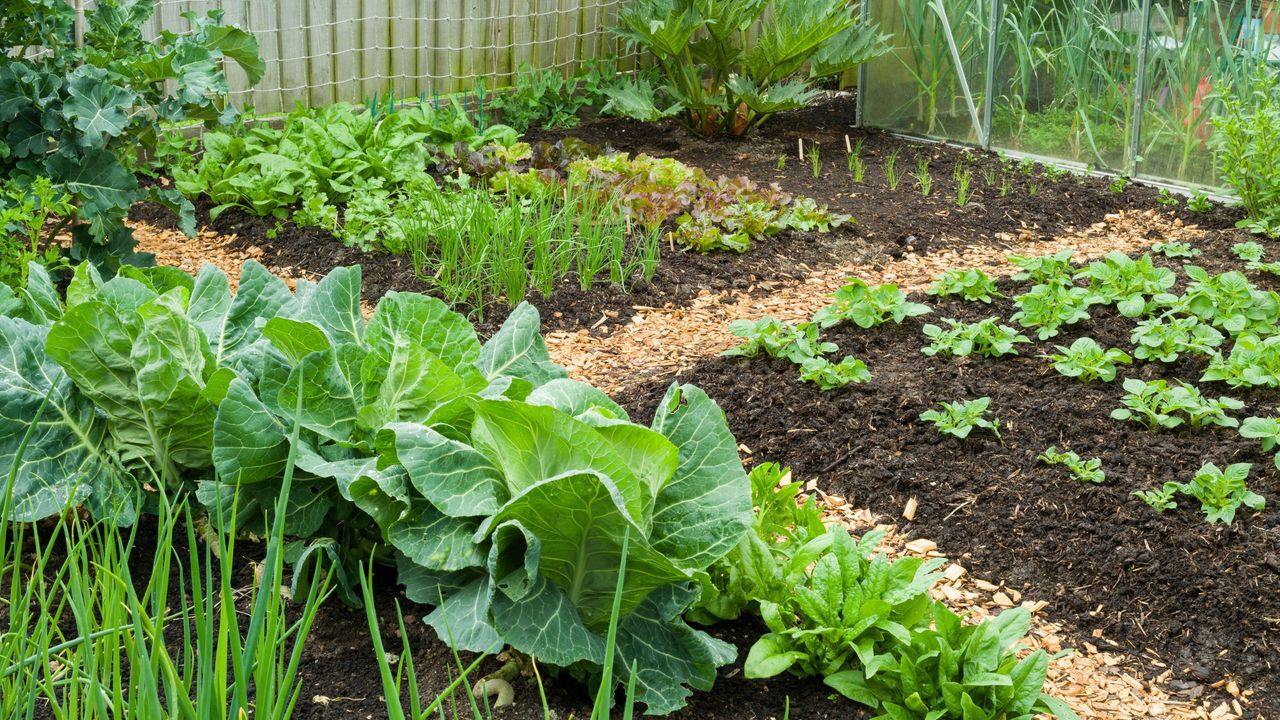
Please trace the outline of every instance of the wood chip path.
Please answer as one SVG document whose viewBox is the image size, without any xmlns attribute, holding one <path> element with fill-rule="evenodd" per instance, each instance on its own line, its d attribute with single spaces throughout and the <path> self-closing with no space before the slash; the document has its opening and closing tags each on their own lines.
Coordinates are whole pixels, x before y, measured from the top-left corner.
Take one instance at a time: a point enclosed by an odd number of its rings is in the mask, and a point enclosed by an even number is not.
<svg viewBox="0 0 1280 720">
<path fill-rule="evenodd" d="M 607 316 L 592 330 L 547 333 L 546 340 L 552 356 L 576 377 L 612 393 L 640 379 L 671 378 L 737 343 L 727 328 L 730 321 L 771 315 L 784 321 L 803 321 L 829 302 L 829 295 L 854 276 L 870 284 L 893 283 L 909 292 L 924 289 L 946 268 L 980 268 L 992 275 L 1011 275 L 1016 269 L 1005 259 L 1008 254 L 1031 256 L 1051 254 L 1068 247 L 1076 249 L 1076 259 L 1097 258 L 1111 251 L 1138 252 L 1157 242 L 1196 241 L 1204 231 L 1150 211 L 1112 214 L 1097 224 L 1047 240 L 1033 238 L 1031 232 L 997 235 L 1006 247 L 965 246 L 923 256 L 911 255 L 883 265 L 838 267 L 821 271 L 802 282 L 774 282 L 743 291 L 708 292 L 681 308 L 636 308 L 637 314 L 624 324 L 613 326 Z M 1098 635 L 1051 664 L 1046 691 L 1066 701 L 1083 718 L 1105 720 L 1168 718 L 1172 720 L 1230 720 L 1244 716 L 1251 692 L 1225 677 L 1210 686 L 1219 692 L 1213 700 L 1188 700 L 1164 691 L 1163 685 L 1174 673 L 1155 653 L 1136 655 L 1125 652 Z M 971 577 L 962 565 L 953 562 L 935 592 L 938 599 L 975 620 L 1018 604 L 1034 611 L 1028 650 L 1044 649 L 1052 654 L 1062 650 L 1069 631 L 1050 617 L 1052 608 L 1044 601 L 1025 598 L 1021 592 Z M 159 261 L 194 273 L 206 261 L 223 269 L 234 281 L 244 260 L 263 258 L 258 248 L 232 249 L 231 239 L 203 230 L 193 241 L 174 231 L 136 224 L 140 250 L 154 253 Z M 891 520 L 848 506 L 841 497 L 822 495 L 829 518 L 860 534 L 877 527 L 889 532 L 884 544 L 887 553 L 937 557 L 943 554 L 932 541 L 897 534 Z M 296 268 L 270 268 L 292 287 L 298 278 L 315 278 Z M 808 481 L 820 493 L 820 477 Z"/>
</svg>

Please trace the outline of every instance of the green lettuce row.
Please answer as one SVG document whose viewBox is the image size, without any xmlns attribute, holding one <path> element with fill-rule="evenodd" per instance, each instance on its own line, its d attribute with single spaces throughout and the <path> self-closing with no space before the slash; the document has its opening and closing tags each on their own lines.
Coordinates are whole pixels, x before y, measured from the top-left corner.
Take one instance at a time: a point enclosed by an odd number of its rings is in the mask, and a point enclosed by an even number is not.
<svg viewBox="0 0 1280 720">
<path fill-rule="evenodd" d="M 372 554 L 396 563 L 409 597 L 437 607 L 426 620 L 454 648 L 489 652 L 505 645 L 591 678 L 601 665 L 625 534 L 629 536 L 617 645 L 621 668 L 635 668 L 637 696 L 652 714 L 677 710 L 693 689 L 710 689 L 718 667 L 733 660 L 734 648 L 690 627 L 681 618 L 707 582 L 707 569 L 738 544 L 751 521 L 750 487 L 722 411 L 697 387 L 672 385 L 649 428 L 631 423 L 622 407 L 549 360 L 534 307 L 522 304 L 490 340 L 482 345 L 469 322 L 434 297 L 389 292 L 366 323 L 360 309 L 360 268 L 339 268 L 316 283 L 300 282 L 294 293 L 257 263 L 246 263 L 234 295 L 224 274 L 207 265 L 196 278 L 168 269 L 132 270 L 105 282 L 87 265 L 77 272 L 62 303 L 47 274 L 36 268 L 24 292 L 0 297 L 0 465 L 13 468 L 13 520 L 34 520 L 82 503 L 98 516 L 132 523 L 143 487 L 193 488 L 216 524 L 263 532 L 291 454 L 298 469 L 285 525 L 300 558 L 329 553 L 342 569 Z"/>
</svg>

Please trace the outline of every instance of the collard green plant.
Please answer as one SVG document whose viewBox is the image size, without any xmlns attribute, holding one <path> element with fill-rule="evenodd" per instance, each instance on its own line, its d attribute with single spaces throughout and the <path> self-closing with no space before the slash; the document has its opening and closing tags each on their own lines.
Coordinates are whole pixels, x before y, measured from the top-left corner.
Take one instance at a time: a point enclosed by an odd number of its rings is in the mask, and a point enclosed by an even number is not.
<svg viewBox="0 0 1280 720">
<path fill-rule="evenodd" d="M 733 648 L 683 624 L 707 568 L 739 543 L 751 521 L 749 485 L 722 411 L 696 387 L 672 385 L 649 428 L 633 424 L 620 407 L 549 360 L 533 306 L 521 305 L 487 343 L 481 344 L 470 323 L 437 298 L 388 292 L 366 322 L 361 308 L 359 268 L 339 268 L 316 283 L 300 282 L 294 292 L 259 265 L 248 263 L 232 296 L 226 276 L 208 265 L 196 279 L 171 269 L 131 270 L 105 283 L 85 264 L 69 286 L 65 308 L 38 265 L 25 293 L 0 303 L 0 459 L 16 466 L 12 519 L 38 519 L 83 502 L 93 514 L 122 524 L 133 521 L 133 497 L 162 478 L 178 491 L 194 489 L 216 528 L 261 534 L 268 521 L 299 541 L 296 559 L 329 554 L 351 601 L 349 577 L 357 559 L 395 560 L 410 598 L 438 607 L 426 620 L 456 649 L 490 653 L 506 645 L 551 664 L 595 673 L 601 665 L 622 552 L 628 559 L 616 637 L 622 675 L 652 712 L 668 712 L 682 705 L 691 688 L 709 688 L 718 667 L 733 658 Z M 276 513 L 281 474 L 296 461 L 286 514 Z"/>
<path fill-rule="evenodd" d="M 1000 424 L 999 419 L 987 419 L 986 415 L 990 402 L 989 396 L 975 399 L 938 403 L 942 410 L 928 410 L 920 414 L 919 419 L 932 423 L 940 433 L 963 439 L 967 438 L 975 428 L 989 429 L 996 438 L 1000 438 L 999 428 Z"/>
<path fill-rule="evenodd" d="M 865 363 L 859 359 L 847 355 L 838 363 L 832 363 L 825 358 L 817 357 L 806 360 L 801 364 L 800 375 L 801 381 L 816 384 L 821 391 L 835 390 L 849 385 L 869 382 L 872 376 Z"/>
<path fill-rule="evenodd" d="M 1036 458 L 1040 461 L 1050 465 L 1063 465 L 1071 472 L 1073 479 L 1079 482 L 1088 482 L 1099 484 L 1105 482 L 1105 473 L 1101 468 L 1101 459 L 1095 458 L 1084 460 L 1075 451 L 1059 452 L 1055 446 L 1050 446 Z"/>
<path fill-rule="evenodd" d="M 1184 353 L 1211 356 L 1224 340 L 1222 333 L 1196 316 L 1181 317 L 1167 313 L 1163 316 L 1140 321 L 1131 334 L 1131 341 L 1134 346 L 1133 356 L 1140 360 L 1155 360 L 1167 363 L 1175 362 Z"/>
<path fill-rule="evenodd" d="M 943 297 L 958 295 L 965 300 L 974 301 L 980 301 L 989 304 L 993 298 L 1003 297 L 998 291 L 993 280 L 980 269 L 949 269 L 936 279 L 928 291 L 929 294 Z"/>
<path fill-rule="evenodd" d="M 710 3 L 687 0 L 629 0 L 619 14 L 619 26 L 613 30 L 634 47 L 654 54 L 663 73 L 662 92 L 671 97 L 690 129 L 705 135 L 720 133 L 743 135 L 775 113 L 805 106 L 818 95 L 811 82 L 843 73 L 885 52 L 886 48 L 875 27 L 859 20 L 852 6 L 841 0 L 734 0 Z M 628 89 L 624 99 L 614 94 L 614 109 L 647 120 L 663 113 L 655 102 L 655 89 L 643 79 Z M 759 32 L 747 32 L 758 23 Z"/>
<path fill-rule="evenodd" d="M 900 324 L 907 318 L 928 314 L 932 311 L 925 305 L 908 301 L 906 294 L 895 285 L 889 284 L 870 286 L 860 279 L 853 278 L 833 294 L 833 303 L 819 310 L 813 317 L 813 322 L 824 328 L 829 328 L 845 321 L 851 322 L 862 328 L 872 328 L 891 320 L 896 324 Z"/>
<path fill-rule="evenodd" d="M 1145 255 L 1137 261 L 1118 251 L 1107 254 L 1103 260 L 1091 262 L 1087 268 L 1076 275 L 1077 279 L 1087 279 L 1092 302 L 1103 304 L 1114 304 L 1119 312 L 1126 317 L 1137 317 L 1147 312 L 1148 304 L 1158 302 L 1156 298 L 1164 299 L 1167 290 L 1173 287 L 1176 278 L 1172 270 L 1154 265 L 1150 256 Z"/>
<path fill-rule="evenodd" d="M 1237 427 L 1240 421 L 1227 415 L 1226 411 L 1239 409 L 1245 406 L 1243 402 L 1225 396 L 1214 399 L 1204 397 L 1197 387 L 1181 381 L 1171 387 L 1167 380 L 1144 381 L 1140 379 L 1132 378 L 1124 381 L 1123 385 L 1126 395 L 1120 399 L 1124 406 L 1111 412 L 1111 417 L 1117 420 L 1138 422 L 1152 429 L 1161 428 L 1170 429 L 1185 425 L 1195 428 L 1212 426 Z"/>
<path fill-rule="evenodd" d="M 1066 377 L 1076 378 L 1085 382 L 1096 380 L 1111 382 L 1117 375 L 1117 364 L 1132 364 L 1132 357 L 1117 348 L 1105 349 L 1089 336 L 1076 339 L 1069 347 L 1057 346 L 1058 354 L 1041 355 L 1053 362 L 1053 368 Z"/>
<path fill-rule="evenodd" d="M 969 624 L 939 602 L 931 607 L 932 625 L 912 630 L 910 642 L 897 649 L 893 658 L 829 675 L 825 682 L 846 697 L 881 711 L 877 718 L 897 720 L 960 718 L 967 720 L 1011 720 L 1049 714 L 1061 720 L 1076 720 L 1076 714 L 1063 702 L 1043 693 L 1050 657 L 1041 649 L 1019 658 L 1018 650 L 1030 627 L 1031 615 L 1025 608 L 1012 608 L 979 623 Z"/>
<path fill-rule="evenodd" d="M 731 333 L 746 340 L 743 344 L 723 352 L 722 356 L 756 357 L 763 352 L 766 356 L 787 359 L 799 366 L 807 360 L 838 350 L 836 344 L 819 340 L 819 327 L 813 323 L 794 325 L 767 316 L 755 321 L 741 320 L 732 322 L 729 327 Z"/>
<path fill-rule="evenodd" d="M 1036 328 L 1039 340 L 1045 340 L 1057 335 L 1063 326 L 1072 325 L 1090 318 L 1088 308 L 1093 299 L 1088 290 L 1057 282 L 1034 285 L 1029 292 L 1016 297 L 1015 302 L 1020 310 L 1010 318 L 1026 328 Z"/>
<path fill-rule="evenodd" d="M 1014 345 L 1031 342 L 1028 338 L 1009 326 L 999 324 L 998 318 L 994 316 L 975 323 L 965 323 L 949 318 L 942 318 L 947 328 L 929 324 L 923 325 L 923 333 L 932 341 L 922 351 L 926 356 L 965 356 L 975 353 L 987 357 L 996 357 L 1018 353 Z"/>
<path fill-rule="evenodd" d="M 122 222 L 131 204 L 147 198 L 178 210 L 182 230 L 194 235 L 194 210 L 175 191 L 158 186 L 143 189 L 132 172 L 140 150 L 155 149 L 162 124 L 197 121 L 211 127 L 228 122 L 236 113 L 224 103 L 227 91 L 226 62 L 235 62 L 252 83 L 261 78 L 264 68 L 256 41 L 248 32 L 223 24 L 223 11 L 213 11 L 203 18 L 185 14 L 192 27 L 186 34 L 164 33 L 158 38 L 143 38 L 141 28 L 153 11 L 152 3 L 135 0 L 111 0 L 91 5 L 85 14 L 83 46 L 76 44 L 74 5 L 66 2 L 7 3 L 0 43 L 0 173 L 25 189 L 44 176 L 60 191 L 72 196 L 74 210 L 60 219 L 60 227 L 69 228 L 74 240 L 70 255 L 76 259 L 93 259 L 112 271 L 120 262 L 145 263 L 148 258 L 134 255 L 132 233 Z M 25 52 L 40 47 L 38 55 Z"/>
</svg>

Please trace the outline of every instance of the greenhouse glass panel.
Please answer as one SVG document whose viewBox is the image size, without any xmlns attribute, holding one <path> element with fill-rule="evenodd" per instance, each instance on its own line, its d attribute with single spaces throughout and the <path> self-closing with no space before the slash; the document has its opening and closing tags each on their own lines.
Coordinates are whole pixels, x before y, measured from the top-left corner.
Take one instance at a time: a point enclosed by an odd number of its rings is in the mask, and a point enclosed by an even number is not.
<svg viewBox="0 0 1280 720">
<path fill-rule="evenodd" d="M 890 37 L 892 51 L 866 65 L 866 89 L 863 94 L 863 124 L 919 135 L 975 143 L 983 141 L 983 99 L 986 82 L 987 53 L 992 2 L 984 0 L 871 0 L 869 17 Z"/>
<path fill-rule="evenodd" d="M 1124 172 L 1129 168 L 1136 107 L 1134 94 L 1140 57 L 1143 11 L 1141 0 L 1005 0 L 997 37 L 997 58 L 993 99 L 992 146 L 1077 162 L 1101 169 Z"/>
<path fill-rule="evenodd" d="M 1147 57 L 1146 86 L 1138 169 L 1144 177 L 1193 185 L 1219 186 L 1210 139 L 1213 132 L 1212 118 L 1220 109 L 1223 94 L 1247 91 L 1251 74 L 1263 63 L 1280 65 L 1280 3 L 1268 0 L 1155 0 L 1152 10 Z"/>
</svg>

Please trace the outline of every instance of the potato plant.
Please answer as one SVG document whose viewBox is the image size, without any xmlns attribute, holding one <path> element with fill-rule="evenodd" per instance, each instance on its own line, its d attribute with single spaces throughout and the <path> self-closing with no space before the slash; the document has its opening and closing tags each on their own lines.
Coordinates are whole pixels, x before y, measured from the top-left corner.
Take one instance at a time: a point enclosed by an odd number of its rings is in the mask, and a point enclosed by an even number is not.
<svg viewBox="0 0 1280 720">
<path fill-rule="evenodd" d="M 999 357 L 1005 355 L 1018 354 L 1015 345 L 1030 342 L 1029 338 L 1008 326 L 999 324 L 997 317 L 990 317 L 976 323 L 967 324 L 950 318 L 941 319 L 949 326 L 945 329 L 931 324 L 923 325 L 923 332 L 931 343 L 921 351 L 928 356 L 965 356 L 975 353 L 987 357 Z"/>
<path fill-rule="evenodd" d="M 1088 290 L 1093 303 L 1114 304 L 1119 312 L 1126 317 L 1137 317 L 1145 313 L 1151 304 L 1157 304 L 1175 284 L 1176 278 L 1172 270 L 1154 265 L 1149 254 L 1135 260 L 1120 252 L 1111 252 L 1103 260 L 1090 262 L 1086 269 L 1076 274 L 1075 278 L 1089 280 Z"/>
<path fill-rule="evenodd" d="M 1039 461 L 1049 465 L 1064 465 L 1071 474 L 1072 478 L 1079 482 L 1087 482 L 1098 484 L 1105 482 L 1105 473 L 1101 468 L 1101 459 L 1095 458 L 1084 460 L 1075 451 L 1059 452 L 1056 446 L 1051 446 L 1036 457 Z"/>
<path fill-rule="evenodd" d="M 1055 346 L 1059 353 L 1040 356 L 1052 361 L 1054 369 L 1064 376 L 1075 378 L 1085 382 L 1096 380 L 1111 382 L 1117 375 L 1117 364 L 1132 364 L 1132 357 L 1117 348 L 1105 349 L 1090 337 L 1080 337 L 1068 347 Z"/>
<path fill-rule="evenodd" d="M 1093 299 L 1088 290 L 1059 282 L 1050 282 L 1033 286 L 1030 291 L 1015 298 L 1019 311 L 1010 318 L 1025 328 L 1036 328 L 1039 340 L 1046 340 L 1059 334 L 1062 327 L 1090 319 L 1088 308 Z"/>
<path fill-rule="evenodd" d="M 1181 381 L 1172 386 L 1165 380 L 1145 381 L 1134 378 L 1123 381 L 1123 385 L 1126 395 L 1120 399 L 1124 407 L 1112 411 L 1110 416 L 1116 420 L 1137 422 L 1153 429 L 1172 429 L 1184 425 L 1194 428 L 1213 426 L 1228 427 L 1237 427 L 1240 421 L 1227 415 L 1225 411 L 1243 408 L 1244 402 L 1224 396 L 1216 399 L 1205 398 L 1197 387 Z"/>
<path fill-rule="evenodd" d="M 942 410 L 928 410 L 920 414 L 919 419 L 932 423 L 940 433 L 963 439 L 967 438 L 975 428 L 989 429 L 996 438 L 1000 438 L 999 428 L 1000 422 L 998 418 L 987 419 L 986 415 L 990 402 L 989 396 L 975 399 L 938 403 Z"/>
<path fill-rule="evenodd" d="M 929 294 L 944 297 L 956 295 L 967 301 L 978 301 L 989 304 L 994 298 L 1003 297 L 998 291 L 994 281 L 981 270 L 976 268 L 970 269 L 949 269 L 936 279 L 928 291 Z"/>
<path fill-rule="evenodd" d="M 865 329 L 873 328 L 889 321 L 900 324 L 908 318 L 928 314 L 932 311 L 925 305 L 908 301 L 905 293 L 895 285 L 887 284 L 872 286 L 854 277 L 833 294 L 833 303 L 815 312 L 813 321 L 825 329 L 847 321 Z"/>
</svg>

